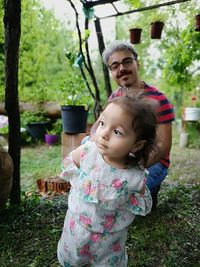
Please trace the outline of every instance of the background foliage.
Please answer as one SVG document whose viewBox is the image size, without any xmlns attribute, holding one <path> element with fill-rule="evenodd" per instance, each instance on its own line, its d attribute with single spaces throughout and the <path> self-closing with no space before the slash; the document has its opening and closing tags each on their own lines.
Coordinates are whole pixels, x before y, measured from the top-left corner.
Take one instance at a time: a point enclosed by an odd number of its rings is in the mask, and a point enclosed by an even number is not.
<svg viewBox="0 0 200 267">
<path fill-rule="evenodd" d="M 129 28 L 133 25 L 140 24 L 142 28 L 142 42 L 135 47 L 139 54 L 140 69 L 140 73 L 143 80 L 158 87 L 167 94 L 171 101 L 175 105 L 177 116 L 181 116 L 182 106 L 191 105 L 191 96 L 197 96 L 196 106 L 199 102 L 199 94 L 196 90 L 200 77 L 200 66 L 199 62 L 200 56 L 199 44 L 200 40 L 200 33 L 194 31 L 195 23 L 195 15 L 199 13 L 198 0 L 189 1 L 190 7 L 188 9 L 188 2 L 168 7 L 152 10 L 116 17 L 115 34 L 109 39 L 121 39 L 129 41 Z M 86 86 L 81 76 L 79 69 L 74 66 L 79 48 L 76 27 L 73 28 L 69 20 L 65 25 L 57 20 L 52 12 L 43 8 L 42 3 L 38 0 L 32 0 L 28 1 L 22 0 L 21 32 L 19 75 L 19 97 L 20 101 L 33 102 L 39 102 L 54 101 L 58 103 L 64 103 L 72 99 L 77 99 L 77 95 L 81 95 L 81 102 L 93 103 Z M 4 62 L 3 49 L 4 43 L 3 20 L 3 0 L 0 0 L 0 41 L 0 101 L 4 101 Z M 92 63 L 101 92 L 101 99 L 104 104 L 106 99 L 101 62 L 100 56 L 91 49 L 92 59 Z M 156 14 L 166 18 L 163 32 L 161 40 L 154 40 L 150 39 L 150 24 Z M 130 9 L 155 4 L 160 1 L 129 1 L 124 1 L 129 5 Z M 112 88 L 117 86 L 112 82 Z"/>
<path fill-rule="evenodd" d="M 131 14 L 124 16 L 117 17 L 116 32 L 116 39 L 120 39 L 129 40 L 129 33 L 128 29 L 135 25 L 139 25 L 142 29 L 141 43 L 134 45 L 139 54 L 140 68 L 140 73 L 145 81 L 154 85 L 161 89 L 161 91 L 165 92 L 175 106 L 177 115 L 179 118 L 181 115 L 182 106 L 191 106 L 191 96 L 195 96 L 198 98 L 196 102 L 198 106 L 199 96 L 198 89 L 200 77 L 200 52 L 199 48 L 200 38 L 200 33 L 195 31 L 195 15 L 199 14 L 200 12 L 198 1 L 190 1 L 189 4 L 191 8 L 188 8 L 188 2 L 168 7 L 159 8 L 158 10 L 150 10 Z M 155 19 L 155 14 L 163 18 L 165 23 L 161 40 L 154 40 L 150 39 L 150 23 Z M 155 4 L 160 1 L 148 1 L 148 4 Z M 144 2 L 140 2 L 140 6 L 144 4 Z M 130 8 L 133 9 L 133 2 Z M 127 0 L 126 2 L 132 2 Z M 146 0 L 145 6 L 147 6 Z"/>
<path fill-rule="evenodd" d="M 53 13 L 42 6 L 39 0 L 32 0 L 28 1 L 22 0 L 21 27 L 20 55 L 19 70 L 19 100 L 26 102 L 43 102 L 52 101 L 60 103 L 64 101 L 68 94 L 71 94 L 71 89 L 76 88 L 77 90 L 77 94 L 87 91 L 79 70 L 73 66 L 67 56 L 68 51 L 72 51 L 75 59 L 78 50 L 77 39 L 72 30 L 72 27 L 67 28 L 59 21 L 55 17 Z M 0 101 L 4 101 L 4 64 L 3 47 L 4 43 L 3 26 L 3 21 L 1 18 L 0 25 L 2 30 L 0 34 L 0 63 L 2 67 L 0 70 Z M 2 19 L 3 17 L 3 10 L 1 5 L 0 13 Z M 90 102 L 90 95 L 86 92 L 88 98 L 88 102 Z M 67 25 L 71 25 L 69 21 Z M 66 84 L 65 88 L 62 87 Z M 77 86 L 77 80 L 78 84 L 78 89 Z"/>
</svg>

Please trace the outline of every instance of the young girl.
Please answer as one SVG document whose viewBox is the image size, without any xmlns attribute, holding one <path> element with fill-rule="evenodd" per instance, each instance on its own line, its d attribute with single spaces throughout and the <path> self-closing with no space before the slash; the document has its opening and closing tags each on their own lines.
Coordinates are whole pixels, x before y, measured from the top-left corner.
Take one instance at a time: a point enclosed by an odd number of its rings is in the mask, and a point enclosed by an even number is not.
<svg viewBox="0 0 200 267">
<path fill-rule="evenodd" d="M 156 133 L 157 117 L 153 107 L 147 100 L 140 98 L 120 97 L 109 100 L 104 110 L 97 121 L 97 126 L 93 142 L 88 141 L 83 145 L 74 150 L 64 159 L 61 177 L 71 182 L 71 188 L 68 200 L 68 209 L 65 220 L 62 235 L 58 244 L 58 258 L 61 265 L 65 267 L 76 266 L 96 266 L 107 267 L 111 266 L 122 267 L 127 266 L 127 255 L 125 251 L 125 245 L 127 237 L 127 228 L 132 222 L 136 215 L 145 215 L 150 212 L 152 204 L 151 196 L 148 189 L 145 185 L 146 179 L 146 172 L 144 168 L 155 139 Z"/>
</svg>

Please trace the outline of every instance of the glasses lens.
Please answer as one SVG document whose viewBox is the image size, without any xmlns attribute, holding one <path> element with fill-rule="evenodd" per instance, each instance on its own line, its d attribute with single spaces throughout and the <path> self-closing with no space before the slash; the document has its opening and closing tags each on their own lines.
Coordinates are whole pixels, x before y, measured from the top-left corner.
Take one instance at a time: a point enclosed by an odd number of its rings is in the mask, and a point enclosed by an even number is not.
<svg viewBox="0 0 200 267">
<path fill-rule="evenodd" d="M 127 67 L 133 63 L 134 59 L 132 58 L 128 58 L 124 59 L 121 63 L 124 67 Z"/>
<path fill-rule="evenodd" d="M 114 71 L 118 69 L 120 65 L 123 65 L 123 67 L 128 67 L 132 64 L 135 59 L 133 58 L 125 58 L 121 63 L 117 62 L 115 62 L 109 66 L 109 69 L 112 71 Z"/>
<path fill-rule="evenodd" d="M 113 64 L 109 66 L 109 68 L 111 71 L 116 70 L 119 68 L 120 63 L 116 62 L 117 63 L 113 63 Z"/>
</svg>

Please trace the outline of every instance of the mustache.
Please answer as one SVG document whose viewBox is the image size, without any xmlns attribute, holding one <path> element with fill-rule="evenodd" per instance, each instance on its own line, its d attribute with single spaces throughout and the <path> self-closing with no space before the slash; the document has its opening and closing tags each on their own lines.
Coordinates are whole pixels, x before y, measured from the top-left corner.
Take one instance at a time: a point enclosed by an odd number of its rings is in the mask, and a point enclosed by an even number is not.
<svg viewBox="0 0 200 267">
<path fill-rule="evenodd" d="M 125 70 L 121 71 L 120 72 L 117 76 L 117 78 L 120 78 L 125 75 L 131 74 L 132 72 Z"/>
</svg>

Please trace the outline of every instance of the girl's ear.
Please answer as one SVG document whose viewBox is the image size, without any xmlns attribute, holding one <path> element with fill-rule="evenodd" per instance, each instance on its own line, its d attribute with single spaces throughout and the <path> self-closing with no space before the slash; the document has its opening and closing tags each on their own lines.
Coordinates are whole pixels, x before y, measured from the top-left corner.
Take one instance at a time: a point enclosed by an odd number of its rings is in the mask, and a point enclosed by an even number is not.
<svg viewBox="0 0 200 267">
<path fill-rule="evenodd" d="M 137 142 L 136 142 L 133 147 L 131 151 L 133 153 L 134 153 L 142 149 L 146 143 L 146 140 L 141 140 Z"/>
</svg>

